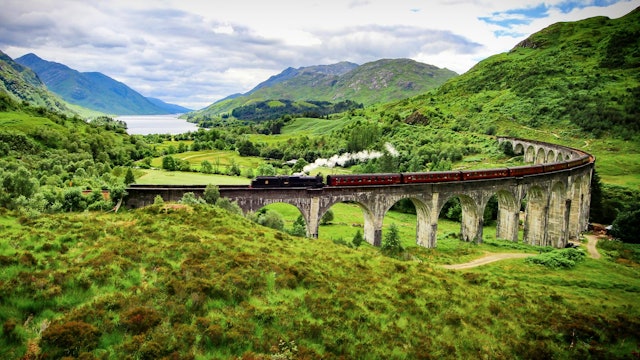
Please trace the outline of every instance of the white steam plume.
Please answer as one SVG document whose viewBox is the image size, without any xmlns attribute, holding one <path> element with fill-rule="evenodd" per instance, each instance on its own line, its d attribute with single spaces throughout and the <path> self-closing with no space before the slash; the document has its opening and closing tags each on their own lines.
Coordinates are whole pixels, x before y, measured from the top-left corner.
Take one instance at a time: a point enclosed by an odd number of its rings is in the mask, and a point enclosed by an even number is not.
<svg viewBox="0 0 640 360">
<path fill-rule="evenodd" d="M 328 159 L 320 158 L 315 160 L 314 162 L 307 165 L 303 168 L 303 172 L 307 173 L 319 167 L 323 167 L 332 168 L 336 166 L 343 166 L 348 162 L 354 160 L 359 162 L 363 162 L 371 159 L 378 158 L 384 155 L 384 153 L 379 151 L 372 151 L 364 150 L 356 153 L 345 153 L 338 155 L 334 155 Z M 399 155 L 398 151 L 389 143 L 385 143 L 385 149 L 391 156 L 396 157 Z"/>
</svg>

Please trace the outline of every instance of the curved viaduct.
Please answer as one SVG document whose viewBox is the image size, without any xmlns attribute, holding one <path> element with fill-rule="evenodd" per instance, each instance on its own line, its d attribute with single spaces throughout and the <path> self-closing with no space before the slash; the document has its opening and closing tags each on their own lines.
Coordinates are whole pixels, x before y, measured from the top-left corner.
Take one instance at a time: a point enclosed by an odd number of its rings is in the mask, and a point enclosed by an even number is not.
<svg viewBox="0 0 640 360">
<path fill-rule="evenodd" d="M 318 189 L 306 188 L 277 188 L 220 187 L 220 195 L 236 202 L 245 213 L 254 212 L 271 203 L 286 203 L 297 207 L 305 219 L 308 237 L 318 237 L 319 220 L 335 203 L 350 202 L 360 205 L 364 218 L 364 236 L 366 241 L 376 246 L 382 243 L 382 226 L 385 215 L 394 204 L 403 199 L 409 199 L 416 207 L 416 244 L 426 247 L 435 247 L 439 214 L 446 202 L 453 197 L 459 197 L 462 210 L 461 234 L 464 241 L 482 242 L 483 233 L 483 212 L 490 198 L 495 195 L 498 199 L 497 238 L 517 241 L 520 221 L 524 228 L 524 243 L 542 246 L 565 247 L 569 239 L 577 238 L 581 232 L 587 230 L 590 200 L 590 184 L 594 163 L 590 162 L 580 166 L 548 173 L 525 176 L 454 182 L 373 186 L 331 186 Z M 525 161 L 537 164 L 551 162 L 568 161 L 585 154 L 574 149 L 552 144 L 529 140 L 504 137 L 499 137 L 498 142 L 510 142 L 515 153 L 524 155 Z M 186 191 L 202 194 L 205 186 L 138 187 L 133 185 L 127 189 L 128 194 L 127 205 L 131 207 L 143 206 L 152 203 L 155 196 L 160 195 L 167 201 L 178 201 Z M 523 221 L 520 216 L 522 200 L 526 200 Z"/>
</svg>

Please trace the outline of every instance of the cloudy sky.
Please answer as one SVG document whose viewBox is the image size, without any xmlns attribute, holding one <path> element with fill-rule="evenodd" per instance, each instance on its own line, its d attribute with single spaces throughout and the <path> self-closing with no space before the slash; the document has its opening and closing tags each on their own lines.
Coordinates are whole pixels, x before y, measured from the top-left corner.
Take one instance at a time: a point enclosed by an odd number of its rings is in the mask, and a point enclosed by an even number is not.
<svg viewBox="0 0 640 360">
<path fill-rule="evenodd" d="M 640 5 L 640 0 L 317 0 L 96 0 L 2 0 L 0 16 L 0 49 L 14 59 L 31 52 L 46 60 L 62 63 L 81 72 L 98 71 L 126 84 L 144 95 L 198 110 L 230 94 L 248 91 L 259 83 L 289 67 L 299 67 L 349 61 L 359 64 L 384 58 L 407 58 L 464 73 L 479 61 L 494 54 L 507 51 L 520 41 L 551 24 L 561 21 L 573 21 L 600 15 L 618 19 Z"/>
</svg>

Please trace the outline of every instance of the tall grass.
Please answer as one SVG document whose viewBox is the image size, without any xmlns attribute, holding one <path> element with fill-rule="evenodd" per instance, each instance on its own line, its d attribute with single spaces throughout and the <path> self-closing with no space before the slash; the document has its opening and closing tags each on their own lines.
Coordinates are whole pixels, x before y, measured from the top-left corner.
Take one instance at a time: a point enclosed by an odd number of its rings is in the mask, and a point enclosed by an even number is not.
<svg viewBox="0 0 640 360">
<path fill-rule="evenodd" d="M 299 358 L 363 358 L 367 359 L 472 358 L 482 354 L 490 358 L 574 358 L 596 353 L 605 358 L 630 357 L 639 344 L 640 312 L 635 300 L 640 292 L 639 267 L 589 259 L 572 269 L 556 271 L 520 260 L 509 260 L 463 271 L 445 270 L 437 265 L 481 255 L 485 251 L 500 252 L 505 243 L 495 239 L 480 245 L 461 242 L 451 236 L 440 240 L 438 249 L 415 248 L 412 260 L 400 261 L 381 255 L 380 250 L 368 245 L 355 249 L 335 244 L 330 238 L 306 239 L 260 227 L 240 217 L 227 215 L 223 210 L 204 207 L 176 209 L 166 214 L 155 206 L 116 214 L 58 214 L 19 222 L 3 219 L 11 226 L 10 235 L 25 239 L 12 245 L 16 253 L 30 252 L 39 264 L 3 263 L 0 275 L 0 324 L 6 324 L 0 338 L 3 357 L 11 359 L 24 357 L 29 339 L 38 342 L 44 357 L 65 351 L 49 339 L 64 335 L 87 356 L 113 358 L 263 358 L 294 351 Z M 41 246 L 42 238 L 53 238 L 69 250 Z M 407 220 L 401 215 L 389 214 L 397 224 Z M 516 245 L 507 251 L 529 251 Z M 57 261 L 47 260 L 53 250 Z M 46 293 L 56 285 L 60 292 Z"/>
</svg>

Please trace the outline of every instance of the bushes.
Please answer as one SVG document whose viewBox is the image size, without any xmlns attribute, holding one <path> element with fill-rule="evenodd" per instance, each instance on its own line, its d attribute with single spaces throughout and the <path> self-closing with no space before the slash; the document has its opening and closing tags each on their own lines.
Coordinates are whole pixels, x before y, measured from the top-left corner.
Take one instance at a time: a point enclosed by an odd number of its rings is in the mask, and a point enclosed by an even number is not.
<svg viewBox="0 0 640 360">
<path fill-rule="evenodd" d="M 154 309 L 147 307 L 134 307 L 124 313 L 122 323 L 126 329 L 136 334 L 144 333 L 145 332 L 159 324 L 162 320 L 161 315 Z"/>
<path fill-rule="evenodd" d="M 625 242 L 638 244 L 640 241 L 640 209 L 633 211 L 620 212 L 613 222 L 611 229 L 611 235 Z"/>
<path fill-rule="evenodd" d="M 42 334 L 42 339 L 43 351 L 48 354 L 53 358 L 64 356 L 78 356 L 79 353 L 91 351 L 98 345 L 98 341 L 101 334 L 99 330 L 94 326 L 81 321 L 69 321 L 69 322 L 51 325 Z"/>
<path fill-rule="evenodd" d="M 538 255 L 533 257 L 529 257 L 524 260 L 529 263 L 541 265 L 553 269 L 568 269 L 573 267 L 578 263 L 584 260 L 587 255 L 581 250 L 573 248 L 568 248 L 566 249 L 556 250 Z"/>
</svg>

